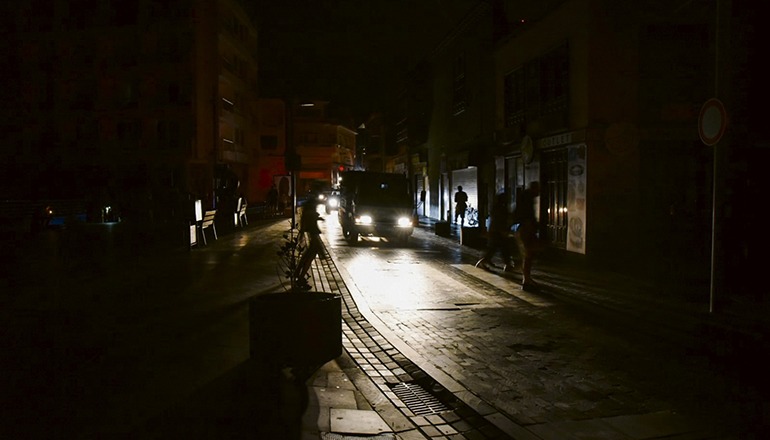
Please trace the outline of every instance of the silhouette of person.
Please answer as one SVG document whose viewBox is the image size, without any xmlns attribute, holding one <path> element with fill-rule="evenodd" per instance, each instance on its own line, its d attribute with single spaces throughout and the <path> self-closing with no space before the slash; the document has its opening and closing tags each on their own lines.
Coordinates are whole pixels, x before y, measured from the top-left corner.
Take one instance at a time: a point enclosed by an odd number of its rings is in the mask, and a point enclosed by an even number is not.
<svg viewBox="0 0 770 440">
<path fill-rule="evenodd" d="M 525 290 L 535 290 L 538 286 L 532 279 L 531 274 L 532 264 L 538 250 L 538 228 L 537 219 L 535 211 L 535 198 L 539 196 L 540 192 L 540 186 L 538 181 L 532 181 L 524 191 L 522 191 L 516 204 L 515 216 L 519 224 L 516 234 L 517 242 L 523 257 L 522 268 L 522 288 Z"/>
<path fill-rule="evenodd" d="M 497 252 L 499 251 L 504 262 L 504 266 L 503 270 L 506 272 L 512 272 L 514 268 L 512 257 L 508 244 L 508 240 L 511 226 L 511 214 L 508 208 L 508 198 L 505 192 L 497 193 L 491 213 L 490 225 L 488 233 L 488 240 L 486 252 L 480 260 L 476 263 L 476 267 L 480 266 L 484 269 L 489 270 L 488 264 Z"/>
<path fill-rule="evenodd" d="M 266 200 L 269 213 L 273 215 L 277 213 L 278 203 L 278 192 L 275 184 L 273 184 L 269 190 L 267 194 L 267 198 Z"/>
<path fill-rule="evenodd" d="M 456 204 L 455 209 L 455 223 L 457 223 L 457 218 L 460 217 L 460 225 L 462 226 L 464 223 L 467 206 L 468 197 L 466 192 L 464 192 L 462 186 L 458 186 L 457 191 L 454 196 L 454 200 Z"/>
<path fill-rule="evenodd" d="M 320 236 L 321 231 L 317 221 L 324 221 L 317 211 L 318 204 L 318 189 L 311 190 L 307 201 L 303 204 L 299 222 L 299 234 L 306 234 L 307 240 L 307 247 L 301 256 L 295 272 L 295 281 L 306 288 L 306 276 L 311 266 L 313 259 L 323 251 L 323 245 Z"/>
</svg>

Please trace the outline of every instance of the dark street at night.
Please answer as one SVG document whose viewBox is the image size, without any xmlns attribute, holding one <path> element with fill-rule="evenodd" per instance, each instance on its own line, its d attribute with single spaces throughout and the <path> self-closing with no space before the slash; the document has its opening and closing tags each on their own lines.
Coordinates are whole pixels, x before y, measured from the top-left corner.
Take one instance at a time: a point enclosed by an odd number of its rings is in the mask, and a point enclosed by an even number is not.
<svg viewBox="0 0 770 440">
<path fill-rule="evenodd" d="M 708 345 L 722 341 L 699 340 L 697 332 L 707 327 L 706 298 L 645 300 L 654 287 L 602 271 L 588 272 L 545 264 L 536 273 L 545 287 L 534 295 L 517 289 L 518 275 L 495 275 L 472 266 L 482 251 L 434 234 L 426 223 L 405 247 L 365 238 L 357 247 L 344 241 L 334 214 L 325 215 L 324 235 L 329 257 L 318 261 L 313 283 L 346 298 L 346 308 L 358 309 L 366 319 L 345 316 L 345 326 L 354 330 L 364 322 L 375 343 L 351 344 L 337 361 L 348 376 L 375 386 L 406 371 L 420 383 L 433 380 L 442 404 L 456 409 L 455 431 L 486 415 L 499 438 L 681 438 L 715 439 L 758 438 L 766 412 L 764 370 L 744 361 L 753 353 Z M 258 221 L 199 249 L 130 253 L 118 248 L 74 258 L 54 257 L 55 242 L 43 253 L 14 255 L 19 263 L 4 274 L 12 295 L 4 297 L 4 388 L 13 405 L 5 406 L 6 436 L 20 438 L 277 438 L 274 419 L 283 400 L 266 386 L 249 382 L 247 376 L 260 370 L 249 367 L 248 298 L 279 287 L 273 254 L 288 223 L 286 218 Z M 369 390 L 366 397 L 389 425 L 398 426 L 397 399 Z M 386 351 L 394 360 L 372 368 L 373 353 L 385 340 L 392 348 Z M 415 424 L 402 427 L 402 438 L 418 438 Z M 318 427 L 303 425 L 307 436 L 324 426 L 319 415 Z M 240 390 L 257 390 L 253 396 L 242 395 Z"/>
<path fill-rule="evenodd" d="M 755 0 L 555 0 L 287 1 L 255 0 L 21 0 L 3 5 L 0 123 L 0 318 L 0 439 L 162 439 L 385 440 L 459 439 L 596 440 L 656 439 L 697 440 L 764 439 L 770 424 L 768 364 L 770 300 L 763 275 L 770 238 L 763 230 L 770 141 L 764 119 L 770 69 L 764 59 L 768 31 Z"/>
</svg>

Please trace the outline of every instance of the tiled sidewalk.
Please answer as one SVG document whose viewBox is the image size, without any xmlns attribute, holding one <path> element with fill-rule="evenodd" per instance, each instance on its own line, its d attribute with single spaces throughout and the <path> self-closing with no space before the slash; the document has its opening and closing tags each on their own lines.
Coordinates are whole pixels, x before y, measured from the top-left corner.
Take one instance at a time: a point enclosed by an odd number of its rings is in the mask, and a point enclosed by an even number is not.
<svg viewBox="0 0 770 440">
<path fill-rule="evenodd" d="M 303 438 L 331 438 L 354 439 L 345 435 L 377 435 L 381 438 L 411 440 L 438 438 L 509 439 L 513 437 L 493 424 L 494 411 L 483 405 L 474 409 L 422 370 L 383 337 L 360 312 L 352 295 L 328 252 L 324 257 L 315 260 L 311 269 L 311 285 L 313 290 L 330 292 L 341 295 L 343 306 L 343 344 L 345 351 L 341 357 L 325 365 L 308 383 L 311 405 L 303 420 Z M 361 398 L 351 400 L 351 394 Z M 389 432 L 378 421 L 383 421 Z M 317 403 L 317 410 L 313 403 L 314 397 Z"/>
<path fill-rule="evenodd" d="M 370 439 L 373 435 L 378 439 L 396 439 L 391 429 L 371 406 L 365 397 L 339 365 L 337 361 L 333 359 L 316 372 L 308 382 L 309 407 L 304 413 L 302 421 L 302 440 L 315 439 L 352 438 L 348 436 L 365 436 Z"/>
</svg>

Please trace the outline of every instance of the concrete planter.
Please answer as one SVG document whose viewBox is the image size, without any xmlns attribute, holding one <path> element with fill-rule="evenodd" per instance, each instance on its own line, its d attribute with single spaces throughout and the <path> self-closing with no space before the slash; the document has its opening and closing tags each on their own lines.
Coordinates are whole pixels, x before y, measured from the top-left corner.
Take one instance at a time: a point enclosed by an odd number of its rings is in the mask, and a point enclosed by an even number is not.
<svg viewBox="0 0 770 440">
<path fill-rule="evenodd" d="M 460 243 L 463 245 L 478 249 L 483 248 L 486 244 L 486 238 L 484 233 L 483 235 L 481 228 L 477 227 L 461 227 Z"/>
<path fill-rule="evenodd" d="M 340 356 L 342 351 L 341 297 L 330 293 L 282 291 L 255 296 L 250 301 L 250 354 L 251 358 L 279 367 L 289 366 L 296 367 L 318 367 Z"/>
<path fill-rule="evenodd" d="M 448 222 L 436 222 L 435 225 L 435 234 L 442 237 L 449 237 L 450 235 L 450 223 Z"/>
</svg>

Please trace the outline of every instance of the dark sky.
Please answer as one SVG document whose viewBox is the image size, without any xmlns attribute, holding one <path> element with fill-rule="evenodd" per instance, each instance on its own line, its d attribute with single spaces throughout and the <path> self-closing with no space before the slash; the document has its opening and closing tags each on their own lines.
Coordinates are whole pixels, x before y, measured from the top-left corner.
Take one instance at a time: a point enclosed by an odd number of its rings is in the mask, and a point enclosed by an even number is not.
<svg viewBox="0 0 770 440">
<path fill-rule="evenodd" d="M 426 55 L 479 0 L 254 0 L 252 5 L 260 37 L 260 87 L 262 96 L 285 96 L 306 99 L 314 98 L 331 100 L 335 105 L 347 107 L 357 115 L 380 108 L 384 98 L 396 94 L 398 85 L 410 67 Z"/>
</svg>

